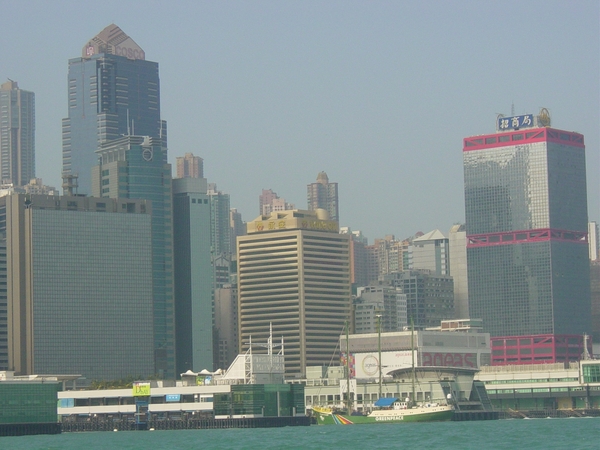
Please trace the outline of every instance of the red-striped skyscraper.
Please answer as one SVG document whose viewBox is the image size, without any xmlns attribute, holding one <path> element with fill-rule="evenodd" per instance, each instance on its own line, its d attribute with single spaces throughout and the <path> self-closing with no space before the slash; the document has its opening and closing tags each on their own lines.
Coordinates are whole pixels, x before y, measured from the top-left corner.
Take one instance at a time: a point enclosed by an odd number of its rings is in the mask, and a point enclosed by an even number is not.
<svg viewBox="0 0 600 450">
<path fill-rule="evenodd" d="M 495 336 L 511 336 L 545 334 L 582 334 L 591 330 L 590 315 L 590 278 L 587 239 L 587 199 L 584 137 L 580 134 L 551 128 L 547 110 L 543 109 L 540 114 L 498 118 L 497 133 L 465 138 L 463 146 L 470 318 L 483 318 L 484 330 Z"/>
</svg>

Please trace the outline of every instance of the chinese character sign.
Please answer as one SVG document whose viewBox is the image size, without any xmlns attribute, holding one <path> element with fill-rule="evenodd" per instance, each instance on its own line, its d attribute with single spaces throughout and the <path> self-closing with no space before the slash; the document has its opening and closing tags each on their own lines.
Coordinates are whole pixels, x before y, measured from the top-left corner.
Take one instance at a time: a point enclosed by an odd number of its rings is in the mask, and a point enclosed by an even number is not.
<svg viewBox="0 0 600 450">
<path fill-rule="evenodd" d="M 533 115 L 529 113 L 529 115 L 516 116 L 510 117 L 498 117 L 497 127 L 498 131 L 506 131 L 517 130 L 521 128 L 529 128 L 534 126 Z"/>
</svg>

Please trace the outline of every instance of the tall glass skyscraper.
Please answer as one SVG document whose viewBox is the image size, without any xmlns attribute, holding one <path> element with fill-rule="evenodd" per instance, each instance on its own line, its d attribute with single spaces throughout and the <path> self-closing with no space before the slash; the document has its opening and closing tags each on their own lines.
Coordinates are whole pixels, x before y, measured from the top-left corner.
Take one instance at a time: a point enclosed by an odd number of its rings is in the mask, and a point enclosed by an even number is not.
<svg viewBox="0 0 600 450">
<path fill-rule="evenodd" d="M 176 335 L 176 364 L 178 373 L 182 373 L 190 369 L 196 372 L 206 369 L 213 371 L 213 307 L 214 271 L 211 259 L 211 207 L 207 191 L 207 180 L 203 178 L 188 178 L 173 179 L 173 213 L 175 269 Z"/>
<path fill-rule="evenodd" d="M 78 175 L 79 193 L 91 194 L 90 170 L 97 164 L 96 151 L 101 143 L 113 140 L 125 135 L 148 136 L 154 138 L 162 137 L 166 147 L 166 123 L 160 120 L 160 93 L 158 63 L 145 60 L 145 52 L 116 25 L 111 24 L 88 42 L 83 48 L 81 57 L 69 60 L 68 89 L 68 117 L 63 120 L 63 174 Z"/>
<path fill-rule="evenodd" d="M 173 272 L 173 238 L 171 166 L 167 161 L 167 151 L 162 140 L 144 136 L 126 136 L 102 144 L 96 153 L 98 161 L 92 173 L 92 191 L 95 197 L 123 198 L 150 200 L 152 232 L 152 274 L 154 317 L 154 359 L 157 374 L 170 378 L 175 378 L 175 328 Z"/>
<path fill-rule="evenodd" d="M 543 109 L 540 116 L 526 115 L 499 119 L 496 134 L 465 138 L 463 147 L 467 243 L 469 306 L 470 318 L 482 318 L 485 330 L 493 336 L 512 336 L 538 334 L 582 334 L 590 331 L 590 285 L 587 240 L 587 203 L 584 138 L 581 134 L 549 128 L 549 117 Z"/>
<path fill-rule="evenodd" d="M 10 80 L 0 85 L 0 179 L 2 184 L 10 183 L 16 186 L 25 186 L 35 175 L 35 106 L 34 93 L 19 89 L 17 82 Z"/>
</svg>

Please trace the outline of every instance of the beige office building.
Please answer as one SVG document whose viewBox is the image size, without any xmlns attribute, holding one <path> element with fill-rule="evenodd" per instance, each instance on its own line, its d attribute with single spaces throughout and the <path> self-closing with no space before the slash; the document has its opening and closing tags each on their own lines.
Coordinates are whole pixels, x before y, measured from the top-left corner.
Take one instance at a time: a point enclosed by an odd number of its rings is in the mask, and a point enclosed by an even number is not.
<svg viewBox="0 0 600 450">
<path fill-rule="evenodd" d="M 304 376 L 306 366 L 328 365 L 339 358 L 338 340 L 350 315 L 351 303 L 351 283 L 349 234 L 339 234 L 338 222 L 327 220 L 328 214 L 324 211 L 287 210 L 273 213 L 268 216 L 261 216 L 247 224 L 248 235 L 238 237 L 237 253 L 238 265 L 238 306 L 240 350 L 248 351 L 250 341 L 261 344 L 268 341 L 271 323 L 273 331 L 273 343 L 277 345 L 284 344 L 286 376 Z M 253 346 L 253 352 L 259 352 L 260 348 Z M 274 354 L 280 350 L 274 347 Z"/>
</svg>

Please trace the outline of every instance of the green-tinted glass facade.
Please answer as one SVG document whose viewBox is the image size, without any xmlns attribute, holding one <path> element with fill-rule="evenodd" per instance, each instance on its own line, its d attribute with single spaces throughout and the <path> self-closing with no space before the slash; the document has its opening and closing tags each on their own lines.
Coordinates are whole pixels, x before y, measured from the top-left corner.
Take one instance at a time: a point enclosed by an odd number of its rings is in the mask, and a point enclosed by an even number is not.
<svg viewBox="0 0 600 450">
<path fill-rule="evenodd" d="M 304 399 L 304 385 L 298 384 L 258 384 L 254 385 L 232 385 L 230 394 L 214 394 L 214 410 L 215 416 L 232 415 L 263 415 L 267 417 L 292 416 L 296 414 L 303 414 L 305 410 Z"/>
<path fill-rule="evenodd" d="M 92 175 L 92 184 L 94 195 L 100 197 L 142 199 L 149 201 L 151 209 L 152 241 L 152 268 L 154 311 L 154 354 L 156 373 L 167 378 L 175 378 L 175 332 L 173 266 L 172 192 L 171 175 L 171 165 L 167 163 L 167 150 L 161 139 L 155 139 L 144 136 L 126 136 L 119 139 L 102 144 L 96 152 L 100 162 L 94 169 Z"/>
<path fill-rule="evenodd" d="M 4 381 L 0 383 L 0 424 L 33 423 L 50 423 L 57 422 L 57 394 L 59 390 L 59 383 L 35 383 L 31 382 L 21 383 L 16 383 L 8 381 Z"/>
<path fill-rule="evenodd" d="M 213 301 L 212 294 L 214 283 L 213 278 L 214 270 L 211 264 L 211 247 L 210 200 L 206 193 L 206 180 L 197 178 L 183 178 L 173 180 L 173 215 L 175 270 L 176 334 L 176 347 L 177 373 L 183 373 L 190 369 L 196 372 L 206 369 L 212 371 L 214 367 L 213 348 Z"/>
<path fill-rule="evenodd" d="M 583 364 L 582 367 L 583 383 L 600 383 L 600 364 Z"/>
</svg>

